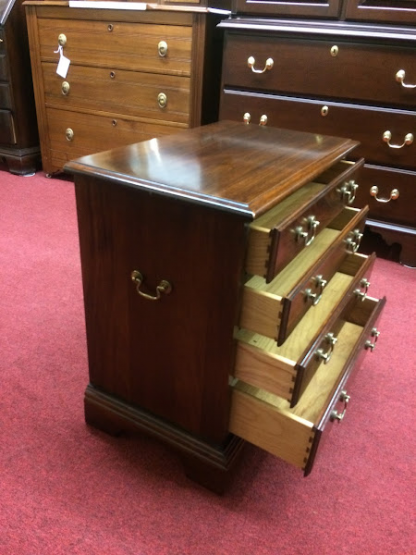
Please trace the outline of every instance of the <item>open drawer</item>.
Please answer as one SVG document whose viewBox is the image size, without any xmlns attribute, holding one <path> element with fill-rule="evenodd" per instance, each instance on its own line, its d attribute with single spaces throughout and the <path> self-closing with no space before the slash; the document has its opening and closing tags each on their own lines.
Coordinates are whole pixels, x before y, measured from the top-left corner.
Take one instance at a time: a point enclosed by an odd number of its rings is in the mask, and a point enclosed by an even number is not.
<svg viewBox="0 0 416 555">
<path fill-rule="evenodd" d="M 312 182 L 306 185 L 288 197 L 250 224 L 246 262 L 246 272 L 251 275 L 258 275 L 264 277 L 268 282 L 272 280 L 276 274 L 300 252 L 307 247 L 311 246 L 318 235 L 344 207 L 352 204 L 355 198 L 355 193 L 358 187 L 354 180 L 357 172 L 364 164 L 364 159 L 354 163 L 345 161 L 341 161 L 320 175 Z"/>
<path fill-rule="evenodd" d="M 373 350 L 379 333 L 375 327 L 376 321 L 385 303 L 385 298 L 379 300 L 367 297 L 362 302 L 350 304 L 342 319 L 337 335 L 339 345 L 334 349 L 328 362 L 322 361 L 309 383 L 297 405 L 291 409 L 288 401 L 263 389 L 254 387 L 236 378 L 231 378 L 232 401 L 229 425 L 230 432 L 304 470 L 305 476 L 311 471 L 322 434 L 328 430 L 330 422 L 343 420 L 349 397 L 345 390 L 346 383 L 353 369 L 355 360 L 362 349 Z M 336 406 L 342 402 L 341 410 Z"/>
<path fill-rule="evenodd" d="M 324 288 L 350 253 L 358 249 L 368 211 L 367 207 L 360 211 L 352 208 L 344 208 L 343 212 L 335 218 L 334 222 L 321 232 L 311 246 L 300 253 L 269 283 L 264 277 L 253 276 L 244 284 L 242 307 L 239 324 L 243 328 L 276 340 L 278 345 L 282 345 L 286 339 L 306 312 L 320 302 Z"/>
</svg>

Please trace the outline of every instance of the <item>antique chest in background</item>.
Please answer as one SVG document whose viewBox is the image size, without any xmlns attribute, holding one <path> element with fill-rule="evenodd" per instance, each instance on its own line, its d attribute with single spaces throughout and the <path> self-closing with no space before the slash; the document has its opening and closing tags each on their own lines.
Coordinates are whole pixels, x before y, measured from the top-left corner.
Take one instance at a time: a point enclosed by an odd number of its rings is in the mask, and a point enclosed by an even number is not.
<svg viewBox="0 0 416 555">
<path fill-rule="evenodd" d="M 379 333 L 374 325 L 385 301 L 368 297 L 369 278 L 374 257 L 358 254 L 367 209 L 353 208 L 356 175 L 363 162 L 351 163 L 344 158 L 359 145 L 352 140 L 230 122 L 221 122 L 70 161 L 64 168 L 75 177 L 89 360 L 89 383 L 85 395 L 85 415 L 87 423 L 114 434 L 129 430 L 145 432 L 180 451 L 188 476 L 214 490 L 222 491 L 246 439 L 309 473 L 313 465 L 322 434 L 331 428 L 331 422 L 342 420 L 350 397 L 345 388 L 360 353 L 373 349 Z"/>
</svg>

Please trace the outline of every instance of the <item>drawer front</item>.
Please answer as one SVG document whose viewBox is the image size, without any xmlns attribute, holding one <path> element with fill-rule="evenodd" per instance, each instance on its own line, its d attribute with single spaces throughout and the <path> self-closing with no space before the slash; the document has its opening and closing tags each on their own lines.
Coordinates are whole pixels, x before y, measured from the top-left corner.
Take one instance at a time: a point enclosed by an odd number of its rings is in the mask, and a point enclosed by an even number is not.
<svg viewBox="0 0 416 555">
<path fill-rule="evenodd" d="M 178 128 L 164 125 L 149 124 L 137 121 L 131 121 L 126 119 L 92 115 L 81 113 L 63 111 L 49 108 L 47 114 L 50 142 L 53 147 L 50 151 L 50 156 L 57 169 L 61 169 L 64 163 L 72 159 L 85 155 L 113 148 L 115 144 L 122 146 L 169 134 L 179 130 Z"/>
<path fill-rule="evenodd" d="M 337 334 L 345 312 L 353 304 L 361 303 L 367 294 L 370 273 L 375 256 L 349 255 L 325 288 L 320 303 L 305 315 L 282 346 L 276 346 L 275 342 L 261 335 L 241 329 L 236 336 L 238 341 L 234 377 L 252 385 L 264 389 L 288 401 L 292 406 L 296 405 L 316 372 L 321 360 L 329 361 L 335 349 L 344 348 L 337 345 Z"/>
<path fill-rule="evenodd" d="M 65 35 L 63 50 L 64 55 L 71 60 L 71 64 L 130 70 L 189 76 L 191 67 L 192 33 L 192 27 L 182 26 L 115 22 L 111 23 L 104 21 L 77 21 L 41 18 L 38 22 L 39 28 L 40 52 L 42 61 L 58 63 L 59 59 L 58 46 L 58 36 Z"/>
<path fill-rule="evenodd" d="M 416 218 L 416 173 L 411 171 L 399 170 L 377 166 L 365 165 L 364 169 L 360 173 L 360 186 L 358 190 L 355 205 L 360 206 L 369 205 L 369 218 L 404 225 L 415 226 Z"/>
<path fill-rule="evenodd" d="M 0 53 L 0 80 L 7 81 L 10 79 L 8 63 L 8 61 L 7 57 L 5 53 Z"/>
<path fill-rule="evenodd" d="M 242 93 L 238 91 L 224 90 L 222 97 L 220 119 L 230 119 L 236 121 L 249 121 L 254 125 L 262 121 L 273 127 L 279 127 L 350 138 L 361 143 L 353 152 L 354 157 L 364 157 L 366 162 L 410 169 L 416 169 L 416 113 L 402 110 L 391 110 L 313 100 L 299 99 L 270 95 Z"/>
<path fill-rule="evenodd" d="M 226 87 L 246 88 L 265 92 L 270 91 L 283 94 L 344 99 L 352 99 L 389 106 L 401 106 L 413 109 L 416 103 L 416 88 L 412 89 L 404 86 L 407 83 L 416 83 L 416 49 L 349 42 L 342 42 L 338 38 L 329 40 L 309 40 L 239 35 L 228 33 L 226 40 L 223 74 L 223 80 Z M 266 65 L 267 60 L 272 60 L 273 64 Z M 255 60 L 253 66 L 251 58 Z"/>
<path fill-rule="evenodd" d="M 365 348 L 372 350 L 378 333 L 374 327 L 377 319 L 384 305 L 385 300 L 367 299 L 358 305 L 358 312 L 353 309 L 346 314 L 338 334 L 338 338 L 341 348 L 335 349 L 328 364 L 321 363 L 297 405 L 291 409 L 287 401 L 263 389 L 251 386 L 237 379 L 231 380 L 232 400 L 229 427 L 230 432 L 304 470 L 306 475 L 311 471 L 322 433 L 329 431 L 329 422 L 343 418 L 342 412 L 333 413 L 339 400 L 346 404 L 343 392 L 354 365 L 354 361 Z"/>
<path fill-rule="evenodd" d="M 0 143 L 13 145 L 17 143 L 14 124 L 13 116 L 11 112 L 7 110 L 0 109 Z"/>
<path fill-rule="evenodd" d="M 331 225 L 320 234 L 310 249 L 305 250 L 296 257 L 268 284 L 264 278 L 255 276 L 245 283 L 240 321 L 240 327 L 276 340 L 278 345 L 282 345 L 297 324 L 310 308 L 317 306 L 321 299 L 325 287 L 350 253 L 348 239 L 358 230 L 362 233 L 368 209 L 364 209 L 360 211 L 349 210 L 347 222 L 341 230 L 331 228 Z"/>
<path fill-rule="evenodd" d="M 125 116 L 140 117 L 152 120 L 170 121 L 189 125 L 190 95 L 190 79 L 186 77 L 145 73 L 78 66 L 72 64 L 69 69 L 67 77 L 63 79 L 56 74 L 56 65 L 49 63 L 42 64 L 46 103 L 50 106 L 63 109 L 85 109 L 96 110 L 98 105 L 101 112 L 121 113 Z"/>
<path fill-rule="evenodd" d="M 7 109 L 11 110 L 12 108 L 12 100 L 10 87 L 8 83 L 1 83 L 0 81 L 0 109 Z"/>
<path fill-rule="evenodd" d="M 269 1 L 263 0 L 234 0 L 234 9 L 237 13 L 256 14 L 261 16 L 268 15 L 276 15 L 312 17 L 323 17 L 334 18 L 339 16 L 341 8 L 341 0 L 315 0 L 311 2 L 308 0 L 273 0 Z"/>
<path fill-rule="evenodd" d="M 359 168 L 363 165 L 363 160 L 354 165 L 348 164 L 340 164 L 319 176 L 310 184 L 290 196 L 264 215 L 254 221 L 250 228 L 246 261 L 246 270 L 248 274 L 263 276 L 269 282 L 300 252 L 311 245 L 322 230 L 351 200 L 351 196 L 345 196 L 343 192 L 355 187 L 354 177 Z"/>
</svg>

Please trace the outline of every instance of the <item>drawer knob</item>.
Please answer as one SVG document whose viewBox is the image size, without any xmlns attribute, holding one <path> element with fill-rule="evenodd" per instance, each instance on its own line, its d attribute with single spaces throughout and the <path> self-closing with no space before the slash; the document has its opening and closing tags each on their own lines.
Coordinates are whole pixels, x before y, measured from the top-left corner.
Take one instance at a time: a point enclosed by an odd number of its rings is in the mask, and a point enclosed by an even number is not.
<svg viewBox="0 0 416 555">
<path fill-rule="evenodd" d="M 168 45 L 166 41 L 160 41 L 158 44 L 158 53 L 160 57 L 166 57 L 168 50 Z"/>
<path fill-rule="evenodd" d="M 158 94 L 158 99 L 157 97 L 158 104 L 160 108 L 165 108 L 167 104 L 167 96 L 164 92 Z"/>
<path fill-rule="evenodd" d="M 335 420 L 339 422 L 342 421 L 346 414 L 347 408 L 349 402 L 351 397 L 347 393 L 344 389 L 340 395 L 339 401 L 344 403 L 344 410 L 341 412 L 334 410 L 331 412 L 330 419 L 331 421 L 335 421 Z"/>
<path fill-rule="evenodd" d="M 65 46 L 67 42 L 67 38 L 65 34 L 62 33 L 58 35 L 58 44 L 63 47 L 64 46 Z"/>
<path fill-rule="evenodd" d="M 397 72 L 395 77 L 397 82 L 399 82 L 400 83 L 402 87 L 411 89 L 416 88 L 416 85 L 413 85 L 404 83 L 405 77 L 405 71 L 401 69 Z"/>
<path fill-rule="evenodd" d="M 313 278 L 314 285 L 317 290 L 315 293 L 313 289 L 309 288 L 304 291 L 304 296 L 307 301 L 312 301 L 313 307 L 317 305 L 321 299 L 323 292 L 323 290 L 327 284 L 327 280 L 323 279 L 323 275 L 318 275 Z"/>
<path fill-rule="evenodd" d="M 399 196 L 399 190 L 397 189 L 392 189 L 390 193 L 390 197 L 388 198 L 380 198 L 376 195 L 378 195 L 378 187 L 373 185 L 370 189 L 370 195 L 374 197 L 378 203 L 387 203 L 391 201 L 392 200 L 396 200 Z"/>
<path fill-rule="evenodd" d="M 317 349 L 315 353 L 316 357 L 320 360 L 327 364 L 330 360 L 332 356 L 335 344 L 336 344 L 337 340 L 333 333 L 327 333 L 324 339 L 325 342 L 328 346 L 326 351 L 322 348 Z"/>
<path fill-rule="evenodd" d="M 249 113 L 245 113 L 243 117 L 243 122 L 248 125 L 250 123 L 251 119 L 251 114 Z"/>
<path fill-rule="evenodd" d="M 172 292 L 172 287 L 170 283 L 166 280 L 162 279 L 158 285 L 157 284 L 156 291 L 156 295 L 149 294 L 144 292 L 140 290 L 140 288 L 144 280 L 144 276 L 140 271 L 134 270 L 131 274 L 131 279 L 136 285 L 136 290 L 139 295 L 148 300 L 152 300 L 153 301 L 161 299 L 161 292 L 167 295 Z"/>
<path fill-rule="evenodd" d="M 67 140 L 68 141 L 72 141 L 74 137 L 74 132 L 71 128 L 67 128 L 65 132 L 65 136 Z"/>
<path fill-rule="evenodd" d="M 70 86 L 69 82 L 65 81 L 63 81 L 61 88 L 62 93 L 64 96 L 68 95 L 70 90 Z"/>
<path fill-rule="evenodd" d="M 355 229 L 357 230 L 352 231 L 345 240 L 347 252 L 352 253 L 356 253 L 358 250 L 360 246 L 361 240 L 363 236 L 363 234 L 359 229 Z"/>
<path fill-rule="evenodd" d="M 321 114 L 324 118 L 325 117 L 328 115 L 329 111 L 329 107 L 326 105 L 321 108 Z"/>
<path fill-rule="evenodd" d="M 247 64 L 250 69 L 255 73 L 264 73 L 268 70 L 270 70 L 273 68 L 274 62 L 272 58 L 268 58 L 265 63 L 265 65 L 263 69 L 256 69 L 254 68 L 255 62 L 255 58 L 252 56 L 250 56 L 247 61 Z"/>
<path fill-rule="evenodd" d="M 390 148 L 400 149 L 404 147 L 404 146 L 408 146 L 412 144 L 414 138 L 412 133 L 409 133 L 405 135 L 404 142 L 400 145 L 395 145 L 390 143 L 392 136 L 391 132 L 387 130 L 383 134 L 383 141 L 387 143 Z"/>
<path fill-rule="evenodd" d="M 266 126 L 268 121 L 268 119 L 267 115 L 262 115 L 260 118 L 259 125 L 262 126 Z"/>
<path fill-rule="evenodd" d="M 356 196 L 356 192 L 359 186 L 360 185 L 356 184 L 354 180 L 350 180 L 350 181 L 344 183 L 342 187 L 339 190 L 343 202 L 348 205 L 352 205 L 355 200 Z"/>
<path fill-rule="evenodd" d="M 376 343 L 380 334 L 380 332 L 376 329 L 378 328 L 373 328 L 371 332 L 371 337 L 373 338 L 372 342 L 371 340 L 367 340 L 365 343 L 364 347 L 367 351 L 369 348 L 372 352 L 375 349 Z"/>
<path fill-rule="evenodd" d="M 354 294 L 363 301 L 367 298 L 368 289 L 370 285 L 370 282 L 365 278 L 363 278 L 360 282 L 360 288 L 358 288 L 354 290 Z"/>
<path fill-rule="evenodd" d="M 335 45 L 331 47 L 330 52 L 332 57 L 336 57 L 338 55 L 339 51 L 339 47 L 336 45 Z"/>
<path fill-rule="evenodd" d="M 108 32 L 112 32 L 114 29 L 114 25 L 112 24 L 108 24 L 107 28 Z"/>
</svg>

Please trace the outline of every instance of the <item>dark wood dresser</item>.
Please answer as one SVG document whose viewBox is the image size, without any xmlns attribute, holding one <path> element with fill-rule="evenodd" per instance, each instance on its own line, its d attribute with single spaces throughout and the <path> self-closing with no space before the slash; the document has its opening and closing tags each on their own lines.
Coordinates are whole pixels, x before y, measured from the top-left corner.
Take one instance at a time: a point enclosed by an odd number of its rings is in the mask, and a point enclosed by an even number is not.
<svg viewBox="0 0 416 555">
<path fill-rule="evenodd" d="M 40 151 L 33 91 L 25 15 L 22 0 L 0 0 L 0 160 L 5 162 L 12 173 L 19 174 L 33 173 L 40 164 Z"/>
<path fill-rule="evenodd" d="M 168 0 L 153 4 L 121 2 L 94 2 L 89 8 L 84 1 L 41 1 L 26 2 L 28 27 L 41 146 L 43 169 L 48 175 L 61 170 L 67 161 L 84 155 L 165 135 L 218 120 L 222 50 L 222 32 L 217 29 L 217 23 L 226 15 L 218 13 L 218 6 L 227 7 L 227 0 L 213 0 L 209 9 L 205 0 L 185 0 L 177 4 Z"/>
<path fill-rule="evenodd" d="M 356 175 L 364 161 L 350 162 L 344 158 L 359 146 L 352 140 L 232 122 L 221 122 L 81 158 L 64 166 L 75 178 L 87 335 L 90 381 L 85 394 L 85 415 L 87 423 L 114 434 L 129 430 L 144 432 L 179 450 L 189 477 L 216 491 L 223 491 L 245 439 L 309 473 L 315 460 L 321 436 L 344 417 L 350 396 L 345 387 L 360 355 L 374 349 L 379 333 L 374 325 L 385 301 L 368 296 L 369 280 L 374 257 L 358 254 L 367 209 L 352 208 Z"/>
<path fill-rule="evenodd" d="M 356 207 L 370 206 L 365 239 L 374 240 L 380 253 L 409 265 L 416 266 L 416 1 L 397 2 L 380 0 L 359 0 L 291 1 L 234 0 L 233 16 L 219 24 L 225 33 L 225 39 L 220 119 L 243 121 L 251 125 L 269 125 L 351 138 L 360 142 L 360 146 L 351 153 L 351 160 L 363 156 L 367 162 L 360 175 L 360 186 L 356 193 Z"/>
</svg>

